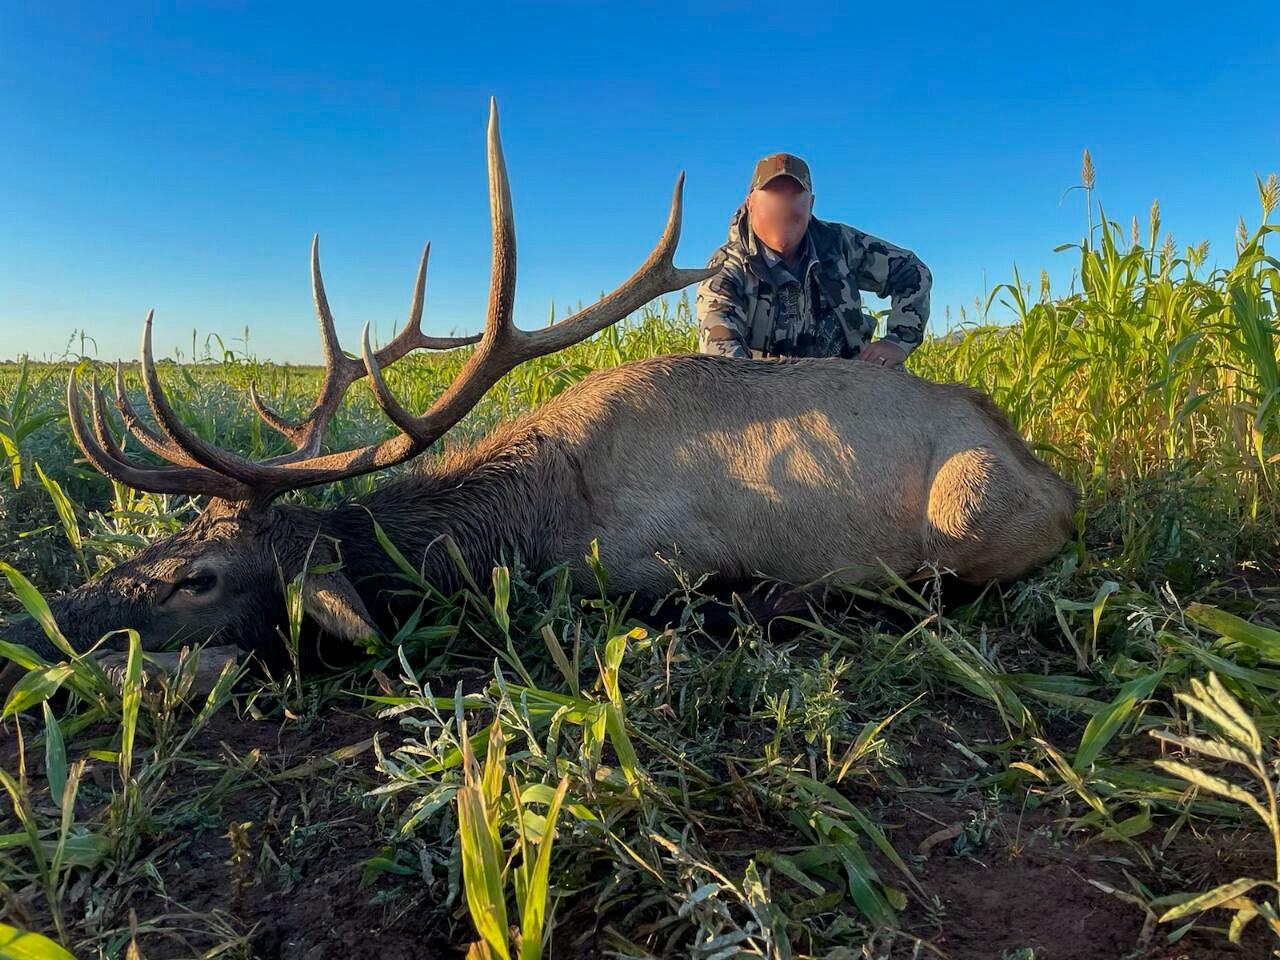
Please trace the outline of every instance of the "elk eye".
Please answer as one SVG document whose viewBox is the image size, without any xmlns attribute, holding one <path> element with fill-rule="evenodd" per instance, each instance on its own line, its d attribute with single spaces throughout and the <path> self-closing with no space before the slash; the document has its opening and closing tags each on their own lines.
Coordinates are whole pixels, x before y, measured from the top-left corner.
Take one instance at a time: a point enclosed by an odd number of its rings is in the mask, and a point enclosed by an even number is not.
<svg viewBox="0 0 1280 960">
<path fill-rule="evenodd" d="M 197 593 L 202 593 L 211 589 L 217 583 L 217 576 L 211 573 L 201 573 L 185 577 L 177 585 L 177 589 Z"/>
</svg>

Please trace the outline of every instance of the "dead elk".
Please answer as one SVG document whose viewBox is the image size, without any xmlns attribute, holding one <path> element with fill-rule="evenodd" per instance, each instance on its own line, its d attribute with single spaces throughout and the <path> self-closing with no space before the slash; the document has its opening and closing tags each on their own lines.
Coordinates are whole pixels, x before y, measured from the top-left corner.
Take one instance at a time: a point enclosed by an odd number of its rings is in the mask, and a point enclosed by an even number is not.
<svg viewBox="0 0 1280 960">
<path fill-rule="evenodd" d="M 494 430 L 478 443 L 391 479 L 365 495 L 326 509 L 274 503 L 284 492 L 378 471 L 420 456 L 462 418 L 502 376 L 522 362 L 581 342 L 655 298 L 710 274 L 673 266 L 681 222 L 682 178 L 677 180 L 666 230 L 648 259 L 621 287 L 580 312 L 539 330 L 520 330 L 511 321 L 517 255 L 511 201 L 493 105 L 487 139 L 493 254 L 484 334 L 461 338 L 432 337 L 420 331 L 427 252 L 422 256 L 407 324 L 386 346 L 372 350 L 366 325 L 359 360 L 340 349 L 313 242 L 310 267 L 326 366 L 319 396 L 305 419 L 289 422 L 250 393 L 257 414 L 296 446 L 290 453 L 258 462 L 208 444 L 182 423 L 166 397 L 153 360 L 149 314 L 141 345 L 145 395 L 158 428 L 149 427 L 130 405 L 117 367 L 116 408 L 134 439 L 168 464 L 156 467 L 127 458 L 113 436 L 103 392 L 95 378 L 86 405 L 73 370 L 67 387 L 69 418 L 77 445 L 98 471 L 140 491 L 206 495 L 208 505 L 193 523 L 51 604 L 72 645 L 87 650 L 107 631 L 134 627 L 147 649 L 209 638 L 254 650 L 278 642 L 271 627 L 283 617 L 282 581 L 309 567 L 302 601 L 307 617 L 326 634 L 358 640 L 392 629 L 400 614 L 391 598 L 394 566 L 374 537 L 374 518 L 404 555 L 444 589 L 453 584 L 457 569 L 439 542 L 448 533 L 473 571 L 518 554 L 535 571 L 566 562 L 579 589 L 593 588 L 583 557 L 594 539 L 616 592 L 661 596 L 674 585 L 666 559 L 678 548 L 681 567 L 691 574 L 710 573 L 729 586 L 765 578 L 801 584 L 831 574 L 853 583 L 878 573 L 881 563 L 905 576 L 933 564 L 968 582 L 1016 579 L 1058 552 L 1072 532 L 1077 492 L 1036 457 L 991 401 L 980 392 L 862 363 L 838 360 L 750 361 L 699 355 L 660 356 L 597 371 L 542 406 Z M 414 349 L 443 350 L 475 344 L 459 375 L 423 414 L 410 413 L 390 391 L 381 371 Z M 397 435 L 353 450 L 321 452 L 325 429 L 350 385 L 365 376 Z M 13 625 L 6 635 L 47 658 L 58 656 L 30 621 Z"/>
</svg>

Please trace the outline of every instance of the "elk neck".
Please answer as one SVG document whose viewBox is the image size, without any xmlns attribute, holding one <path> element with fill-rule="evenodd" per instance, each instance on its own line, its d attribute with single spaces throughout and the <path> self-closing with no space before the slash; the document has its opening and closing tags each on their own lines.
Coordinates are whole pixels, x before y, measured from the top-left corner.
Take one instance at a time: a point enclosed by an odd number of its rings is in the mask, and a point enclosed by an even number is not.
<svg viewBox="0 0 1280 960">
<path fill-rule="evenodd" d="M 535 427 L 522 427 L 518 424 L 501 426 L 476 445 L 450 451 L 437 460 L 422 462 L 410 471 L 322 514 L 321 531 L 339 542 L 345 571 L 373 612 L 388 605 L 388 597 L 378 595 L 387 588 L 400 589 L 406 584 L 394 577 L 398 567 L 377 540 L 373 520 L 407 560 L 435 587 L 447 593 L 462 586 L 462 575 L 447 550 L 441 535 L 452 537 L 475 580 L 484 584 L 494 564 L 511 564 L 517 556 L 533 571 L 548 563 L 558 537 L 567 504 L 566 478 L 572 457 Z"/>
</svg>

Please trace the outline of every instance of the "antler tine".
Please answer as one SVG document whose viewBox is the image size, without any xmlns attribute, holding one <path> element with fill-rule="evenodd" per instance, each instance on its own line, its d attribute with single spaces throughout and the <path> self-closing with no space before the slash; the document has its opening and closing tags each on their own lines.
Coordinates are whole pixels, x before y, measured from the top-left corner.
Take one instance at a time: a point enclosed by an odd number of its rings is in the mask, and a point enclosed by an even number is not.
<svg viewBox="0 0 1280 960">
<path fill-rule="evenodd" d="M 310 268 L 314 301 L 320 330 L 325 372 L 320 392 L 311 411 L 301 420 L 291 421 L 277 413 L 265 404 L 258 393 L 254 382 L 250 381 L 249 390 L 251 404 L 264 422 L 296 444 L 294 452 L 270 459 L 266 463 L 286 463 L 312 457 L 319 453 L 325 428 L 351 381 L 364 373 L 359 363 L 347 357 L 341 347 L 325 290 L 319 260 L 317 233 L 311 245 Z"/>
<path fill-rule="evenodd" d="M 303 421 L 291 421 L 283 417 L 267 406 L 258 393 L 255 381 L 250 381 L 249 388 L 250 401 L 255 410 L 263 421 L 270 427 L 288 438 L 300 447 L 305 443 L 307 422 Z"/>
<path fill-rule="evenodd" d="M 481 340 L 482 334 L 475 334 L 458 337 L 443 337 L 427 335 L 420 329 L 425 300 L 426 275 L 431 245 L 428 241 L 424 246 L 417 271 L 410 309 L 406 322 L 391 341 L 376 352 L 380 363 L 385 366 L 417 348 L 439 351 L 473 344 Z M 358 362 L 352 362 L 358 371 L 357 378 L 365 375 L 365 367 Z"/>
<path fill-rule="evenodd" d="M 118 463 L 131 464 L 142 470 L 155 470 L 150 465 L 138 464 L 127 456 L 114 438 L 107 413 L 108 403 L 96 373 L 92 379 L 90 394 L 90 415 L 97 441 L 107 456 Z M 187 464 L 180 464 L 203 474 L 208 472 L 188 460 Z M 153 451 L 163 456 L 162 451 Z M 203 483 L 200 490 L 204 489 Z"/>
<path fill-rule="evenodd" d="M 115 405 L 128 431 L 147 449 L 158 456 L 178 465 L 187 466 L 197 466 L 196 462 L 186 453 L 151 430 L 140 418 L 128 398 L 121 361 L 117 361 L 115 371 Z"/>
<path fill-rule="evenodd" d="M 362 332 L 362 356 L 370 378 L 370 384 L 380 408 L 386 413 L 389 419 L 407 435 L 415 438 L 421 431 L 420 418 L 409 413 L 399 402 L 391 392 L 384 379 L 376 357 L 370 346 L 369 327 L 367 322 Z"/>
<path fill-rule="evenodd" d="M 311 260 L 313 287 L 325 358 L 325 375 L 319 395 L 309 414 L 299 421 L 289 421 L 265 405 L 256 391 L 256 384 L 250 383 L 250 400 L 263 421 L 295 443 L 296 451 L 265 462 L 275 466 L 309 459 L 319 453 L 325 429 L 350 385 L 366 375 L 366 368 L 360 361 L 347 357 L 340 345 L 324 288 L 318 261 L 318 236 L 313 239 Z M 480 340 L 480 334 L 458 337 L 439 337 L 426 335 L 421 329 L 430 243 L 426 243 L 420 259 L 408 319 L 392 340 L 377 352 L 379 363 L 385 367 L 416 349 L 445 350 L 472 344 Z"/>
<path fill-rule="evenodd" d="M 530 331 L 517 330 L 511 319 L 515 282 L 516 254 L 514 222 L 509 184 L 501 146 L 496 105 L 491 99 L 488 145 L 490 201 L 493 242 L 490 295 L 485 333 L 479 348 L 468 360 L 461 373 L 423 416 L 410 415 L 393 395 L 381 376 L 379 359 L 369 349 L 366 327 L 362 354 L 378 403 L 389 418 L 412 440 L 412 447 L 425 449 L 466 414 L 492 384 L 520 362 L 567 347 L 616 322 L 659 295 L 715 274 L 717 269 L 681 269 L 674 266 L 673 258 L 681 227 L 683 174 L 678 175 L 666 227 L 656 247 L 638 270 L 616 290 L 588 308 L 545 329 Z"/>
<path fill-rule="evenodd" d="M 409 313 L 404 326 L 395 339 L 408 336 L 414 333 L 421 335 L 421 323 L 425 302 L 425 292 L 427 268 L 431 246 L 430 241 L 425 242 L 415 278 Z"/>
<path fill-rule="evenodd" d="M 105 452 L 114 459 L 125 460 L 126 456 L 115 440 L 106 411 L 107 403 L 96 373 L 92 376 L 90 396 L 90 413 L 96 439 Z"/>
<path fill-rule="evenodd" d="M 321 390 L 310 413 L 299 421 L 291 421 L 267 407 L 258 394 L 255 383 L 250 382 L 250 399 L 257 413 L 270 426 L 295 443 L 296 451 L 279 459 L 309 457 L 318 453 L 324 429 L 336 409 L 347 386 L 364 373 L 361 364 L 347 357 L 341 347 L 324 285 L 318 252 L 319 238 L 314 234 L 310 253 L 310 269 L 314 302 L 320 331 L 325 370 Z"/>
<path fill-rule="evenodd" d="M 674 263 L 674 255 L 680 236 L 682 222 L 684 171 L 676 179 L 669 215 L 663 234 L 650 255 L 631 277 L 611 293 L 581 311 L 545 328 L 524 332 L 522 336 L 524 359 L 548 354 L 582 341 L 625 317 L 656 297 L 713 276 L 721 268 L 697 269 L 677 268 Z"/>
<path fill-rule="evenodd" d="M 417 457 L 465 415 L 494 383 L 520 362 L 570 346 L 617 322 L 653 298 L 715 274 L 715 269 L 677 269 L 673 259 L 681 228 L 683 173 L 677 178 L 667 225 L 656 247 L 635 274 L 614 291 L 591 306 L 547 328 L 522 332 L 512 324 L 517 251 L 510 188 L 500 140 L 496 103 L 491 99 L 487 142 L 492 242 L 490 293 L 484 333 L 479 337 L 440 338 L 423 335 L 420 327 L 429 245 L 423 252 L 407 322 L 392 341 L 377 352 L 371 349 L 368 324 L 363 330 L 361 360 L 345 356 L 340 347 L 319 268 L 318 239 L 312 242 L 313 289 L 325 355 L 326 372 L 320 395 L 308 417 L 293 424 L 266 408 L 253 388 L 250 396 L 263 419 L 299 444 L 293 453 L 258 463 L 208 445 L 180 422 L 166 399 L 155 368 L 151 342 L 152 313 L 147 313 L 142 346 L 143 378 L 147 399 L 164 436 L 150 435 L 162 456 L 187 455 L 196 465 L 145 469 L 124 460 L 117 447 L 108 451 L 85 428 L 73 372 L 67 400 L 77 443 L 98 469 L 137 488 L 168 492 L 213 492 L 222 497 L 264 504 L 285 491 L 367 474 Z M 389 390 L 381 369 L 416 348 L 445 349 L 479 342 L 458 376 L 421 417 L 408 413 Z M 324 429 L 351 383 L 368 374 L 377 402 L 402 432 L 386 440 L 342 452 L 319 455 Z"/>
<path fill-rule="evenodd" d="M 264 479 L 266 471 L 262 465 L 209 444 L 184 425 L 168 402 L 155 367 L 152 345 L 152 326 L 154 310 L 148 312 L 144 325 L 141 354 L 143 380 L 147 401 L 160 428 L 171 443 L 188 455 L 199 465 L 215 473 L 239 482 L 241 486 L 252 487 Z"/>
<path fill-rule="evenodd" d="M 509 182 L 502 150 L 496 101 L 491 97 L 487 139 L 488 177 L 490 197 L 492 252 L 489 300 L 484 333 L 477 351 L 469 358 L 458 377 L 422 416 L 411 415 L 394 396 L 381 375 L 381 358 L 371 351 L 366 324 L 362 341 L 362 355 L 376 399 L 382 409 L 411 442 L 409 448 L 419 452 L 425 449 L 462 417 L 502 375 L 519 362 L 522 333 L 512 323 L 516 268 L 516 250 L 514 220 Z"/>
<path fill-rule="evenodd" d="M 74 440 L 81 451 L 93 466 L 105 475 L 136 489 L 159 493 L 211 494 L 235 500 L 247 499 L 250 491 L 233 480 L 198 467 L 145 467 L 127 460 L 112 441 L 110 452 L 103 447 L 85 422 L 76 370 L 73 366 L 68 379 L 67 398 L 68 419 Z M 98 401 L 95 418 L 106 418 Z M 99 387 L 96 399 L 102 395 Z"/>
<path fill-rule="evenodd" d="M 346 359 L 337 336 L 335 323 L 329 306 L 321 272 L 318 248 L 319 243 L 318 234 L 314 234 L 311 250 L 310 263 L 314 301 L 321 332 L 322 348 L 327 368 L 341 367 Z"/>
<path fill-rule="evenodd" d="M 516 274 L 516 244 L 513 208 L 507 171 L 501 144 L 496 98 L 491 97 L 487 141 L 488 179 L 490 203 L 492 242 L 490 290 L 484 337 L 487 347 L 495 350 L 517 334 L 512 319 Z"/>
<path fill-rule="evenodd" d="M 416 349 L 441 351 L 474 344 L 482 340 L 482 333 L 456 337 L 444 337 L 428 335 L 422 331 L 421 326 L 425 300 L 426 275 L 431 245 L 428 241 L 424 246 L 418 267 L 409 313 L 404 325 L 388 343 L 376 351 L 378 362 L 385 367 Z M 358 360 L 350 359 L 352 382 L 366 375 L 365 366 Z"/>
</svg>

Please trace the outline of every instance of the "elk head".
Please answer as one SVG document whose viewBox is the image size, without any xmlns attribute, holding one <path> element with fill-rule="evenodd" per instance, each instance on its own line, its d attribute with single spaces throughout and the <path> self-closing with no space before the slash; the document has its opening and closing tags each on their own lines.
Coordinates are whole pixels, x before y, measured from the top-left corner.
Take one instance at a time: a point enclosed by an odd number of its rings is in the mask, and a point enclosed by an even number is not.
<svg viewBox="0 0 1280 960">
<path fill-rule="evenodd" d="M 317 401 L 304 419 L 290 422 L 266 406 L 251 385 L 250 399 L 260 418 L 295 444 L 293 452 L 258 462 L 208 444 L 181 422 L 167 398 L 156 369 L 152 349 L 152 313 L 145 320 L 141 352 L 144 390 L 159 431 L 143 422 L 127 398 L 121 368 L 117 364 L 115 405 L 130 435 L 168 465 L 154 466 L 131 460 L 114 440 L 103 391 L 95 377 L 88 394 L 88 417 L 74 368 L 68 380 L 67 403 L 73 438 L 89 462 L 102 473 L 137 490 L 210 496 L 204 512 L 182 531 L 151 546 L 52 604 L 55 616 L 74 647 L 86 650 L 109 630 L 136 628 L 149 649 L 180 637 L 199 641 L 212 636 L 249 647 L 283 615 L 283 581 L 312 566 L 321 571 L 305 578 L 303 611 L 327 632 L 351 639 L 377 633 L 377 623 L 342 570 L 340 546 L 322 536 L 319 510 L 272 504 L 284 492 L 378 471 L 417 458 L 457 423 L 503 375 L 527 359 L 557 351 L 591 336 L 660 295 L 705 278 L 715 270 L 679 269 L 672 262 L 681 224 L 683 172 L 677 179 L 666 228 L 651 255 L 626 282 L 596 303 L 552 325 L 527 332 L 512 324 L 516 253 L 510 190 L 500 142 L 496 106 L 491 100 L 487 148 L 492 237 L 491 289 L 483 334 L 457 338 L 427 336 L 420 330 L 429 244 L 422 254 L 407 323 L 388 344 L 374 351 L 365 324 L 360 360 L 347 356 L 340 347 L 321 276 L 316 240 L 311 249 L 312 287 L 323 347 L 325 371 Z M 415 349 L 443 350 L 476 344 L 456 380 L 420 416 L 407 411 L 389 390 L 381 370 Z M 394 437 L 354 449 L 322 453 L 323 435 L 348 386 L 368 375 L 378 405 L 400 430 Z M 57 656 L 36 625 L 28 621 L 11 626 L 4 635 L 48 657 Z"/>
</svg>

